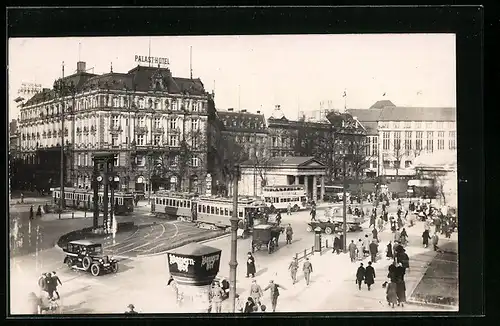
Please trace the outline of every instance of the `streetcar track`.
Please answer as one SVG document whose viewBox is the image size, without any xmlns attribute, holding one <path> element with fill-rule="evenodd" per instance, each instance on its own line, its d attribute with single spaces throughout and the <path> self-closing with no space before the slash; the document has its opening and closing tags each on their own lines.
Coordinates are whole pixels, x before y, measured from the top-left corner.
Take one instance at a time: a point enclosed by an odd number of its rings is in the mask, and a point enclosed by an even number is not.
<svg viewBox="0 0 500 326">
<path fill-rule="evenodd" d="M 118 255 L 122 255 L 129 252 L 133 251 L 137 249 L 142 248 L 150 244 L 148 243 L 144 244 L 143 244 L 137 247 L 135 247 L 124 252 L 120 252 L 116 254 Z M 156 237 L 152 240 L 154 241 L 161 237 L 165 233 L 166 229 L 163 223 L 159 225 L 162 227 L 162 232 Z"/>
</svg>

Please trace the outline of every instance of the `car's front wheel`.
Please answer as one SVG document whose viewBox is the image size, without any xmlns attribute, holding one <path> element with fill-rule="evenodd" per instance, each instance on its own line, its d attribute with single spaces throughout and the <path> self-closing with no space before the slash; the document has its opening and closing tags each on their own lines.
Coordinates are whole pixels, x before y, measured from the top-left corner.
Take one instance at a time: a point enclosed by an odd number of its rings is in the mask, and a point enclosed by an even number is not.
<svg viewBox="0 0 500 326">
<path fill-rule="evenodd" d="M 90 269 L 91 273 L 93 276 L 97 276 L 99 275 L 101 270 L 100 271 L 100 266 L 97 264 L 92 264 L 91 268 Z"/>
<path fill-rule="evenodd" d="M 308 225 L 306 229 L 307 232 L 312 232 L 312 230 L 313 230 L 311 225 Z"/>
<path fill-rule="evenodd" d="M 331 227 L 329 227 L 329 226 L 325 228 L 325 233 L 329 235 L 332 234 L 332 230 L 333 231 Z"/>
<path fill-rule="evenodd" d="M 85 270 L 88 270 L 91 265 L 91 260 L 88 256 L 83 258 L 82 265 Z"/>
<path fill-rule="evenodd" d="M 72 268 L 73 264 L 73 260 L 70 258 L 69 257 L 66 261 L 67 266 L 70 268 Z"/>
<path fill-rule="evenodd" d="M 118 271 L 118 263 L 114 263 L 113 265 L 112 263 L 111 269 L 112 267 L 112 272 L 115 273 L 119 272 Z"/>
</svg>

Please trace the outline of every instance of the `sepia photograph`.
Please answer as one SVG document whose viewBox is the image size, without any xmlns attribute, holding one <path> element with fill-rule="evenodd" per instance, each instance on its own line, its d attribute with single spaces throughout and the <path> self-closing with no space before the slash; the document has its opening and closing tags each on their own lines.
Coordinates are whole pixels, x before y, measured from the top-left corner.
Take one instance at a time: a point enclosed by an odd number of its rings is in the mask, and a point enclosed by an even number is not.
<svg viewBox="0 0 500 326">
<path fill-rule="evenodd" d="M 407 34 L 337 34 L 83 37 L 17 37 L 8 39 L 9 202 L 8 297 L 11 315 L 174 314 L 235 314 L 365 312 L 459 312 L 458 218 L 456 34 Z"/>
</svg>

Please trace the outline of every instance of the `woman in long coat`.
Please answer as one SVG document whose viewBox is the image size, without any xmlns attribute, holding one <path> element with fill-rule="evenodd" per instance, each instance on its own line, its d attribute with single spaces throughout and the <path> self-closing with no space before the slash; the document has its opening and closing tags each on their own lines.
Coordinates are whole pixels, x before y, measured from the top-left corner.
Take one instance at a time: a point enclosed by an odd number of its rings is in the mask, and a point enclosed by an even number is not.
<svg viewBox="0 0 500 326">
<path fill-rule="evenodd" d="M 396 284 L 396 290 L 398 305 L 404 306 L 404 304 L 406 301 L 406 288 L 404 280 L 399 279 L 397 283 Z"/>
<path fill-rule="evenodd" d="M 394 307 L 397 302 L 397 294 L 396 287 L 397 287 L 396 283 L 392 282 L 388 283 L 386 291 L 386 297 L 388 304 L 394 308 Z"/>
<path fill-rule="evenodd" d="M 387 259 L 393 259 L 392 243 L 390 241 L 387 245 L 386 255 Z"/>
<path fill-rule="evenodd" d="M 253 278 L 254 277 L 256 272 L 255 264 L 255 260 L 251 252 L 248 252 L 247 263 L 247 270 L 246 277 L 249 277 L 251 274 Z"/>
<path fill-rule="evenodd" d="M 427 248 L 429 243 L 429 239 L 431 239 L 430 235 L 429 234 L 429 230 L 425 230 L 422 235 L 423 241 L 423 245 L 426 249 Z"/>
<path fill-rule="evenodd" d="M 368 262 L 368 265 L 365 270 L 365 284 L 367 284 L 368 288 L 369 291 L 372 285 L 374 284 L 375 275 L 375 271 L 373 267 L 372 266 L 372 261 Z"/>
<path fill-rule="evenodd" d="M 361 290 L 362 281 L 364 280 L 366 271 L 364 267 L 363 268 L 363 263 L 361 263 L 357 270 L 356 277 L 356 284 L 358 285 L 358 289 Z"/>
</svg>

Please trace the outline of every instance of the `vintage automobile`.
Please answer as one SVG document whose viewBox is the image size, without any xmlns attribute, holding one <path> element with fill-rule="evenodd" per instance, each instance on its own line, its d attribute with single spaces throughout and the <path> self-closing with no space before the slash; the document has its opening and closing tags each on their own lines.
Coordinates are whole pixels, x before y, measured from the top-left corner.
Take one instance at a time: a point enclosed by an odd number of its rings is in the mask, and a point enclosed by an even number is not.
<svg viewBox="0 0 500 326">
<path fill-rule="evenodd" d="M 63 250 L 66 254 L 64 262 L 70 268 L 79 270 L 88 271 L 94 276 L 98 276 L 103 273 L 107 273 L 111 272 L 116 273 L 118 270 L 118 261 L 103 254 L 102 244 L 87 240 L 79 240 L 77 241 L 70 241 Z"/>
<path fill-rule="evenodd" d="M 329 235 L 339 230 L 340 230 L 341 223 L 337 222 L 319 220 L 308 223 L 307 230 L 308 232 L 312 232 L 314 230 L 318 227 L 320 227 L 322 231 Z"/>
<path fill-rule="evenodd" d="M 261 224 L 253 226 L 252 238 L 253 236 L 252 243 L 252 252 L 254 252 L 261 249 L 264 244 L 267 249 L 269 254 L 273 252 L 277 249 L 280 233 L 283 233 L 284 228 L 276 225 L 270 224 Z"/>
</svg>

